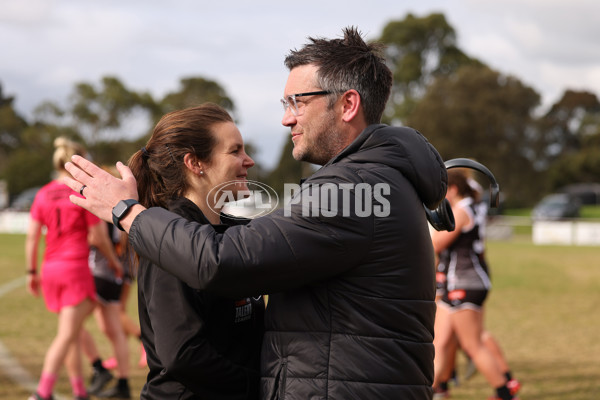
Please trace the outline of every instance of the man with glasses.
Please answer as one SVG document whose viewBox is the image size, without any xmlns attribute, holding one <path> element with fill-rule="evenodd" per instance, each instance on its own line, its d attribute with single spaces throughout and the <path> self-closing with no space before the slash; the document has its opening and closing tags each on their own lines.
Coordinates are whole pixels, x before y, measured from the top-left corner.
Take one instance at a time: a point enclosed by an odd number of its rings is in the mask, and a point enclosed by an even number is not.
<svg viewBox="0 0 600 400">
<path fill-rule="evenodd" d="M 346 28 L 342 39 L 313 39 L 301 49 L 292 51 L 285 62 L 290 71 L 282 101 L 284 108 L 283 124 L 291 129 L 294 158 L 324 166 L 304 182 L 287 215 L 281 209 L 218 235 L 210 226 L 195 226 L 164 210 L 135 205 L 117 216 L 136 251 L 192 286 L 229 297 L 269 293 L 261 363 L 261 391 L 263 399 L 428 399 L 432 397 L 433 363 L 433 336 L 435 284 L 434 258 L 423 204 L 432 209 L 445 197 L 447 172 L 437 151 L 416 130 L 379 124 L 392 86 L 392 75 L 375 44 L 366 44 L 356 28 Z M 124 180 L 115 180 L 84 160 L 73 159 L 85 172 L 70 164 L 69 170 L 77 180 L 68 184 L 78 190 L 84 183 L 86 199 L 72 201 L 109 220 L 110 210 L 119 200 L 138 198 L 129 169 L 118 166 Z M 306 216 L 302 197 L 326 185 L 330 195 L 317 211 L 338 210 L 338 214 L 318 213 Z M 383 186 L 388 209 L 368 189 L 377 185 Z M 368 202 L 386 214 L 358 213 L 358 209 Z M 359 186 L 365 196 L 357 196 Z"/>
</svg>

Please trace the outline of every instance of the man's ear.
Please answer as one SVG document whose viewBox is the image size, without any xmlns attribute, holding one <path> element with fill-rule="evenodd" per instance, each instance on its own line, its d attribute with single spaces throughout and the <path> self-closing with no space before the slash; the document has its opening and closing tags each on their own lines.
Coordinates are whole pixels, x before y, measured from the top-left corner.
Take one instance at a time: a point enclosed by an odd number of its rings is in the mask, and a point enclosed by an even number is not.
<svg viewBox="0 0 600 400">
<path fill-rule="evenodd" d="M 342 119 L 345 122 L 349 122 L 356 118 L 359 113 L 361 109 L 361 101 L 360 94 L 356 90 L 352 89 L 347 91 L 342 95 L 341 99 L 343 108 L 343 112 Z"/>
</svg>

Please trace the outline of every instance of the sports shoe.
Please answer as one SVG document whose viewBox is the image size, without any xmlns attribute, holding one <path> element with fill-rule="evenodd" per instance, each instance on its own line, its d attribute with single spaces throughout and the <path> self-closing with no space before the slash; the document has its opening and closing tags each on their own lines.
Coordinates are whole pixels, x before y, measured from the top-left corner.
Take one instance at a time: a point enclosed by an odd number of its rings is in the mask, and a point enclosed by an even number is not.
<svg viewBox="0 0 600 400">
<path fill-rule="evenodd" d="M 117 384 L 117 385 L 111 388 L 105 390 L 95 395 L 98 397 L 101 398 L 127 399 L 131 398 L 129 387 L 123 387 Z"/>
<path fill-rule="evenodd" d="M 450 398 L 450 394 L 448 390 L 444 390 L 439 388 L 434 388 L 434 391 L 433 400 L 440 400 Z"/>
<path fill-rule="evenodd" d="M 499 397 L 493 396 L 494 397 L 489 397 L 488 400 L 503 400 Z M 519 398 L 513 396 L 512 400 L 519 400 Z"/>
<path fill-rule="evenodd" d="M 510 379 L 506 384 L 506 385 L 510 392 L 513 396 L 517 394 L 521 387 L 521 385 L 519 381 L 515 379 Z"/>
<path fill-rule="evenodd" d="M 109 370 L 116 369 L 118 365 L 118 363 L 115 357 L 112 357 L 108 359 L 103 361 L 102 364 L 102 365 L 104 368 Z"/>
<path fill-rule="evenodd" d="M 473 361 L 469 358 L 467 362 L 465 371 L 464 378 L 465 380 L 469 380 L 472 377 L 477 373 L 477 369 Z"/>
<path fill-rule="evenodd" d="M 90 382 L 90 386 L 87 389 L 88 394 L 92 394 L 95 395 L 102 390 L 109 381 L 113 379 L 113 376 L 107 369 L 99 370 L 94 369 Z"/>
<path fill-rule="evenodd" d="M 54 400 L 54 398 L 52 395 L 48 398 L 45 398 L 41 396 L 36 392 L 35 393 L 31 395 L 28 399 L 29 400 Z"/>
<path fill-rule="evenodd" d="M 460 383 L 458 375 L 456 368 L 454 369 L 453 369 L 451 377 L 449 381 L 451 381 L 455 387 L 461 386 L 460 385 Z"/>
</svg>

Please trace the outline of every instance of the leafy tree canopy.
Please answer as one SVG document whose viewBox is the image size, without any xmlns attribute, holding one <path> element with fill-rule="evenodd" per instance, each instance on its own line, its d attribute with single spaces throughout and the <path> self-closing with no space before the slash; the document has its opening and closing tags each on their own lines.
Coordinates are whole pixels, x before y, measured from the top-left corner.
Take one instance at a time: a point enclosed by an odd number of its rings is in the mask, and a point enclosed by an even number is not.
<svg viewBox="0 0 600 400">
<path fill-rule="evenodd" d="M 472 158 L 485 164 L 496 176 L 505 195 L 515 202 L 524 201 L 535 193 L 528 193 L 529 187 L 523 188 L 524 179 L 530 178 L 535 174 L 530 158 L 531 151 L 529 134 L 532 129 L 533 121 L 532 114 L 539 101 L 539 95 L 532 89 L 513 77 L 503 75 L 486 67 L 478 66 L 464 66 L 449 76 L 440 76 L 429 88 L 408 119 L 408 125 L 420 130 L 436 147 L 444 159 L 463 157 Z"/>
<path fill-rule="evenodd" d="M 67 136 L 85 145 L 95 163 L 103 165 L 112 165 L 119 160 L 126 162 L 132 154 L 145 144 L 159 118 L 169 111 L 210 101 L 221 105 L 232 112 L 235 105 L 218 83 L 199 77 L 182 79 L 180 90 L 169 93 L 162 99 L 156 100 L 147 92 L 140 92 L 130 89 L 115 76 L 105 76 L 98 85 L 87 82 L 80 82 L 75 85 L 66 107 L 61 107 L 56 101 L 44 101 L 35 109 L 33 121 L 29 124 L 15 112 L 12 106 L 13 98 L 3 96 L 0 88 L 0 176 L 8 181 L 9 193 L 17 194 L 28 187 L 43 185 L 51 179 L 52 168 L 53 140 L 58 136 Z"/>
<path fill-rule="evenodd" d="M 21 134 L 27 125 L 27 123 L 24 118 L 19 115 L 13 107 L 14 97 L 12 96 L 5 96 L 1 83 L 0 86 L 0 170 L 1 170 L 7 159 L 10 152 L 22 145 Z"/>
<path fill-rule="evenodd" d="M 178 91 L 169 93 L 160 101 L 161 111 L 163 114 L 177 109 L 181 109 L 196 106 L 205 102 L 211 102 L 219 105 L 231 112 L 235 112 L 234 101 L 227 95 L 225 91 L 217 82 L 200 77 L 194 77 L 190 78 L 185 78 L 180 80 L 180 87 Z"/>
<path fill-rule="evenodd" d="M 402 20 L 389 22 L 384 28 L 382 36 L 377 40 L 386 44 L 386 56 L 393 74 L 394 84 L 388 110 L 386 114 L 387 121 L 402 120 L 410 114 L 416 103 L 425 93 L 427 86 L 431 84 L 436 77 L 452 75 L 461 65 L 481 65 L 479 61 L 466 55 L 463 51 L 458 48 L 455 30 L 446 20 L 443 14 L 434 13 L 424 17 L 417 17 L 410 13 Z"/>
</svg>

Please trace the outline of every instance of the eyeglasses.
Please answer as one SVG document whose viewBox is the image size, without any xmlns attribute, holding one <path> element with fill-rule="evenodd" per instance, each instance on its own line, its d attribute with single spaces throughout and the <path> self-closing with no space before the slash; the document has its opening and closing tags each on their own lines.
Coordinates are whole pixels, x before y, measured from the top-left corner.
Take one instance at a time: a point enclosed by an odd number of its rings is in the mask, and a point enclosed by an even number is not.
<svg viewBox="0 0 600 400">
<path fill-rule="evenodd" d="M 289 95 L 286 97 L 280 100 L 283 106 L 284 112 L 289 108 L 294 116 L 299 116 L 303 114 L 304 107 L 300 107 L 296 101 L 297 97 L 321 95 L 331 94 L 331 91 L 315 91 L 313 92 L 308 92 L 296 94 Z M 302 101 L 300 104 L 303 105 Z"/>
</svg>

